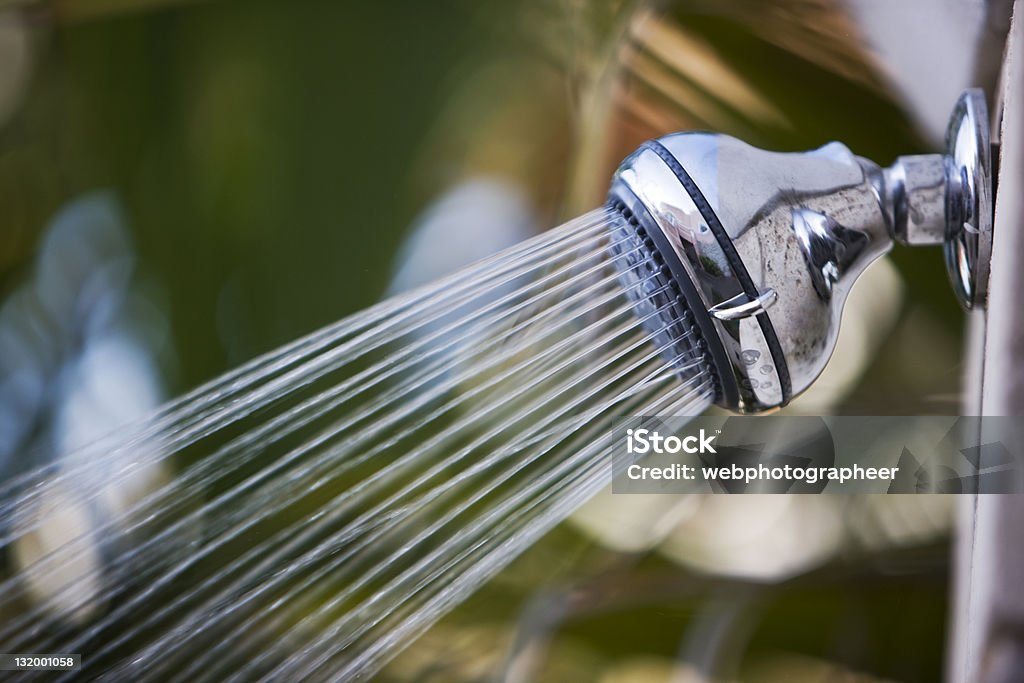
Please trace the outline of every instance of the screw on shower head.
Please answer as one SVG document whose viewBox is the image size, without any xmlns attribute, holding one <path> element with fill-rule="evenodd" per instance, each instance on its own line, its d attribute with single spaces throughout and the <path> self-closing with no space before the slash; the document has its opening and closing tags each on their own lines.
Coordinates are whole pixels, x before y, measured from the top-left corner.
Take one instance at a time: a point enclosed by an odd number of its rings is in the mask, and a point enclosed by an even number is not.
<svg viewBox="0 0 1024 683">
<path fill-rule="evenodd" d="M 739 412 L 757 412 L 785 405 L 819 377 L 835 347 L 843 305 L 853 283 L 869 264 L 889 251 L 894 241 L 911 245 L 944 244 L 948 270 L 957 296 L 966 308 L 983 305 L 991 246 L 992 202 L 988 131 L 984 97 L 978 90 L 964 92 L 952 113 L 945 154 L 901 157 L 886 170 L 835 142 L 804 153 L 776 153 L 757 149 L 729 136 L 706 133 L 676 133 L 647 143 L 624 160 L 613 179 L 608 202 L 622 213 L 653 268 L 672 285 L 677 322 L 688 331 L 685 348 L 669 348 L 673 358 L 698 355 L 715 375 L 716 403 Z"/>
</svg>

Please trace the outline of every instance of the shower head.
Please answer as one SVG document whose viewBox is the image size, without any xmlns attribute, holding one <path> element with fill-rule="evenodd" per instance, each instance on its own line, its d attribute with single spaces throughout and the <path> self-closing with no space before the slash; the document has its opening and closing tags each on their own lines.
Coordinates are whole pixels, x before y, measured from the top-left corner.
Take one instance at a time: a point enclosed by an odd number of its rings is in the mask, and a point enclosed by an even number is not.
<svg viewBox="0 0 1024 683">
<path fill-rule="evenodd" d="M 657 322 L 658 335 L 677 339 L 685 348 L 662 344 L 672 359 L 699 354 L 715 376 L 716 403 L 736 411 L 750 413 L 780 407 L 807 388 L 822 372 L 835 347 L 844 302 L 857 277 L 896 242 L 911 245 L 944 245 L 947 265 L 957 298 L 968 308 L 983 305 L 991 245 L 992 201 L 989 136 L 984 98 L 979 90 L 965 91 L 955 107 L 947 136 L 947 153 L 901 157 L 887 169 L 854 154 L 838 141 L 805 153 L 770 153 L 723 134 L 676 133 L 648 142 L 624 160 L 613 179 L 608 202 L 622 214 L 633 244 L 645 258 L 626 259 L 624 269 L 669 285 L 669 300 L 639 302 L 647 312 L 653 303 L 666 311 Z"/>
</svg>

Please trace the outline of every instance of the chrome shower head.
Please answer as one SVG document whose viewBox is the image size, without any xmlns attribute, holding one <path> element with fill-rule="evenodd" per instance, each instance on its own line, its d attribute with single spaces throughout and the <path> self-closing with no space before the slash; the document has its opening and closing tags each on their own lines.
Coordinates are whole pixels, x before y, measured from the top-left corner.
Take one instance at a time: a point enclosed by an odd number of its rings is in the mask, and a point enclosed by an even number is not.
<svg viewBox="0 0 1024 683">
<path fill-rule="evenodd" d="M 671 348 L 672 359 L 699 353 L 715 374 L 717 404 L 741 412 L 757 412 L 785 405 L 819 377 L 835 347 L 844 302 L 857 277 L 896 242 L 913 245 L 944 244 L 953 287 L 967 308 L 983 305 L 991 240 L 992 208 L 988 128 L 983 94 L 974 90 L 963 93 L 954 111 L 947 138 L 948 153 L 902 157 L 886 169 L 855 155 L 838 141 L 804 153 L 777 153 L 760 150 L 729 136 L 706 133 L 676 133 L 647 143 L 624 160 L 613 179 L 608 202 L 624 216 L 649 263 L 644 265 L 672 285 L 676 323 L 691 331 L 684 349 Z M 672 335 L 671 319 L 660 322 L 661 335 Z M 636 271 L 640 265 L 628 261 L 625 269 Z"/>
</svg>

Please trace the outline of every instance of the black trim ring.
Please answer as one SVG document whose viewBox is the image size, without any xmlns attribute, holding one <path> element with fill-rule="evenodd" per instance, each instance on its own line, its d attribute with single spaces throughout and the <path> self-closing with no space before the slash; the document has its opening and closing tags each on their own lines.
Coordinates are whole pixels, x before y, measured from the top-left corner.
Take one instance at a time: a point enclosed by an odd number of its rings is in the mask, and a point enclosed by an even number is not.
<svg viewBox="0 0 1024 683">
<path fill-rule="evenodd" d="M 716 238 L 746 295 L 752 300 L 756 300 L 760 294 L 722 223 L 699 188 L 672 153 L 659 142 L 653 139 L 645 143 L 641 149 L 649 149 L 658 155 L 674 174 L 686 191 Z M 774 328 L 766 312 L 757 313 L 756 318 L 770 352 L 778 374 L 782 392 L 782 399 L 780 406 L 786 405 L 792 397 L 792 385 L 787 363 Z"/>
</svg>

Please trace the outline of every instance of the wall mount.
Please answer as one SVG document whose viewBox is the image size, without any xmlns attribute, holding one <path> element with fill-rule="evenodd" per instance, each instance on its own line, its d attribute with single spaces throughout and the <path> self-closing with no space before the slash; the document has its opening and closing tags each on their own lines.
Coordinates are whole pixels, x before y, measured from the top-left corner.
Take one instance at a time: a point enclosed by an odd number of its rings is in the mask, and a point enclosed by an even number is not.
<svg viewBox="0 0 1024 683">
<path fill-rule="evenodd" d="M 894 237 L 901 243 L 912 245 L 943 245 L 949 278 L 958 299 L 966 309 L 982 307 L 986 297 L 992 242 L 993 211 L 992 152 L 985 98 L 981 90 L 973 89 L 963 93 L 955 105 L 947 131 L 945 154 L 901 157 L 885 171 L 885 185 L 888 203 L 894 219 Z"/>
</svg>

